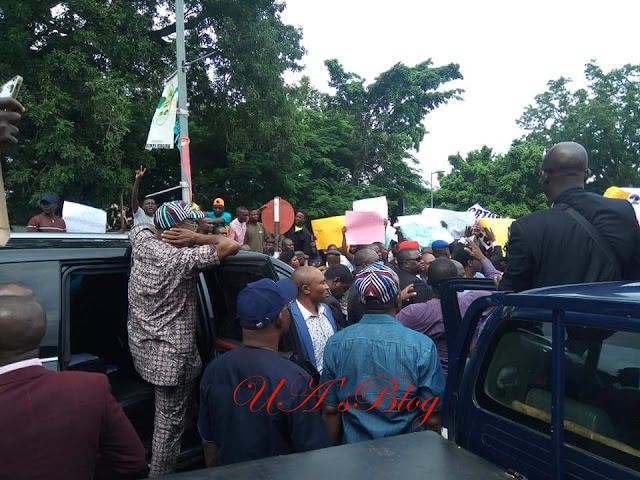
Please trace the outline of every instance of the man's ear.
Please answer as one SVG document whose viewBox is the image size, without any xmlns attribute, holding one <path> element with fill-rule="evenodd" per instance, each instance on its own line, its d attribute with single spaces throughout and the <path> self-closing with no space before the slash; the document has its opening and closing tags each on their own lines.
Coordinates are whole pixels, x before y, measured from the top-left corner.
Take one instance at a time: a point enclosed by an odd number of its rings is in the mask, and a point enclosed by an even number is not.
<svg viewBox="0 0 640 480">
<path fill-rule="evenodd" d="M 309 285 L 305 284 L 303 284 L 301 288 L 303 293 L 308 294 L 310 293 L 310 290 Z"/>
<path fill-rule="evenodd" d="M 339 277 L 335 277 L 337 278 L 332 279 L 332 283 L 334 287 L 340 286 L 341 284 L 342 283 L 340 278 Z"/>
<path fill-rule="evenodd" d="M 584 179 L 585 183 L 592 175 L 592 173 L 590 169 L 588 169 L 585 171 L 585 175 Z"/>
<path fill-rule="evenodd" d="M 282 330 L 284 326 L 284 322 L 282 316 L 283 318 L 283 316 L 281 311 L 276 319 L 275 318 L 274 324 L 277 329 Z"/>
</svg>

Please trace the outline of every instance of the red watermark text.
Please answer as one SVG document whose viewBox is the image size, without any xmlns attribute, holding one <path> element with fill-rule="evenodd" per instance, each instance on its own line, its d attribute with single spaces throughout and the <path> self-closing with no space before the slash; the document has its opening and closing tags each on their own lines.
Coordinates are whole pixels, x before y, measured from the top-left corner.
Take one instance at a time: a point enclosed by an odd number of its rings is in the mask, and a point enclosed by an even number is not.
<svg viewBox="0 0 640 480">
<path fill-rule="evenodd" d="M 282 379 L 271 392 L 267 391 L 267 383 L 264 377 L 256 375 L 245 379 L 235 388 L 233 396 L 234 402 L 240 406 L 247 406 L 253 412 L 264 410 L 272 416 L 282 412 L 288 413 L 298 410 L 305 412 L 316 412 L 322 409 L 329 395 L 330 400 L 340 399 L 337 407 L 340 412 L 351 410 L 367 412 L 377 408 L 381 412 L 388 413 L 395 412 L 416 412 L 417 416 L 411 425 L 415 428 L 422 426 L 429 417 L 438 403 L 440 397 L 419 398 L 415 388 L 406 377 L 398 377 L 404 381 L 400 382 L 394 378 L 383 376 L 372 377 L 357 385 L 355 392 L 340 392 L 347 381 L 344 377 L 328 381 L 314 386 L 311 375 L 303 375 L 290 382 L 288 394 L 284 389 L 288 380 Z"/>
</svg>

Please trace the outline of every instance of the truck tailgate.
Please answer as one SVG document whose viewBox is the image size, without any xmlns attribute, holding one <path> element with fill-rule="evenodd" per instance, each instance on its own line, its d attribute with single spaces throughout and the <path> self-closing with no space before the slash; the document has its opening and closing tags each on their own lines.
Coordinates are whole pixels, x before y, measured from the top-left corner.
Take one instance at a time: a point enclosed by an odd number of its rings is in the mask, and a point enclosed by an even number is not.
<svg viewBox="0 0 640 480">
<path fill-rule="evenodd" d="M 241 479 L 332 480 L 351 478 L 384 479 L 398 478 L 407 479 L 419 478 L 426 479 L 454 478 L 458 480 L 473 479 L 501 479 L 510 478 L 504 470 L 462 449 L 434 432 L 420 432 L 284 456 L 268 458 L 208 469 L 172 475 L 163 478 L 179 480 L 195 480 L 216 479 L 237 480 Z"/>
</svg>

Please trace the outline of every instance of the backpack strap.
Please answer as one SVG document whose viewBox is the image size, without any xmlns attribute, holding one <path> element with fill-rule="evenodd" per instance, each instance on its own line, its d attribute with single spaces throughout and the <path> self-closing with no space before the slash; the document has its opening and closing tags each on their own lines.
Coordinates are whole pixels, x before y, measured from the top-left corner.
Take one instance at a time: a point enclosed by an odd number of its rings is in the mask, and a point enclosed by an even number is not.
<svg viewBox="0 0 640 480">
<path fill-rule="evenodd" d="M 615 270 L 616 275 L 620 278 L 622 278 L 620 263 L 619 261 L 612 252 L 607 242 L 597 229 L 582 215 L 573 208 L 566 204 L 560 203 L 558 204 L 554 204 L 554 208 L 558 208 L 563 210 L 569 214 L 572 218 L 578 222 L 592 239 L 598 247 L 604 254 Z"/>
</svg>

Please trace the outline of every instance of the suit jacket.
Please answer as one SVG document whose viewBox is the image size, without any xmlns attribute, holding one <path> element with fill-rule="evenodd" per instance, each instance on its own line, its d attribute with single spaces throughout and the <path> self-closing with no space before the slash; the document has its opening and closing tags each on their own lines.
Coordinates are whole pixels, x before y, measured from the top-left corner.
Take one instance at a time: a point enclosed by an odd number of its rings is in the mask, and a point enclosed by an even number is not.
<svg viewBox="0 0 640 480">
<path fill-rule="evenodd" d="M 421 303 L 428 301 L 433 297 L 433 293 L 429 286 L 422 279 L 417 277 L 417 276 L 399 268 L 396 271 L 400 281 L 400 291 L 412 284 L 414 285 L 414 291 L 418 294 L 403 303 L 403 307 L 410 304 Z"/>
<path fill-rule="evenodd" d="M 29 366 L 0 375 L 0 479 L 40 479 L 57 480 L 92 479 L 96 471 L 110 478 L 137 473 L 143 469 L 145 464 L 145 450 L 133 427 L 111 393 L 107 377 L 101 374 L 78 372 L 54 372 L 39 366 Z"/>
<path fill-rule="evenodd" d="M 347 325 L 346 321 L 346 317 L 342 310 L 342 307 L 339 300 L 331 293 L 328 298 L 326 303 L 329 307 L 333 316 L 338 330 L 344 329 Z"/>
<path fill-rule="evenodd" d="M 291 313 L 294 327 L 302 344 L 303 353 L 312 365 L 318 370 L 318 366 L 315 357 L 312 341 L 304 318 L 297 304 L 296 299 L 290 303 Z M 338 330 L 330 308 L 325 304 L 321 303 L 325 308 L 325 314 L 331 325 L 334 333 Z"/>
<path fill-rule="evenodd" d="M 566 284 L 621 280 L 640 280 L 640 228 L 633 208 L 628 201 L 608 198 L 578 189 L 573 189 L 562 194 L 555 202 L 570 205 L 588 220 L 603 237 L 620 266 L 622 279 L 605 254 L 591 238 L 583 227 L 564 210 L 557 208 L 536 212 L 512 223 L 507 249 L 507 268 L 500 284 L 500 290 L 521 291 L 533 288 Z"/>
</svg>

